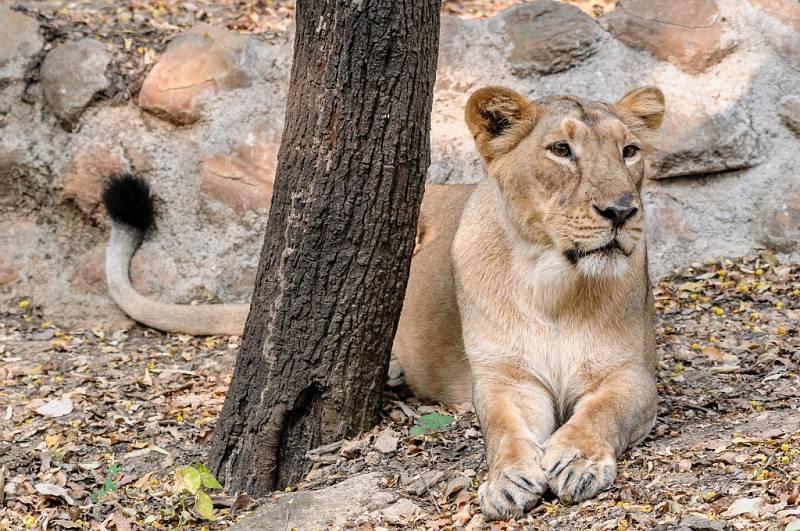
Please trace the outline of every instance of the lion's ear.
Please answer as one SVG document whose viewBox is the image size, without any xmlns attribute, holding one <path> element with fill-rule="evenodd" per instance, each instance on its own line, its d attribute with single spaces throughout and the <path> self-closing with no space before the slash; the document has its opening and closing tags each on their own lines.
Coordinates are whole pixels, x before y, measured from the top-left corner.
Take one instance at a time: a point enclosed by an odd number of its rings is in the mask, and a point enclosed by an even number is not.
<svg viewBox="0 0 800 531">
<path fill-rule="evenodd" d="M 658 87 L 652 86 L 634 89 L 628 93 L 616 103 L 612 107 L 613 112 L 619 116 L 628 127 L 648 133 L 655 132 L 660 126 L 663 120 L 665 109 L 664 95 Z"/>
<path fill-rule="evenodd" d="M 533 106 L 526 98 L 514 91 L 500 87 L 491 86 L 480 89 L 473 93 L 466 104 L 465 115 L 466 122 L 475 140 L 477 148 L 487 163 L 504 151 L 505 147 L 502 142 L 492 142 L 511 130 L 522 121 L 532 118 Z"/>
</svg>

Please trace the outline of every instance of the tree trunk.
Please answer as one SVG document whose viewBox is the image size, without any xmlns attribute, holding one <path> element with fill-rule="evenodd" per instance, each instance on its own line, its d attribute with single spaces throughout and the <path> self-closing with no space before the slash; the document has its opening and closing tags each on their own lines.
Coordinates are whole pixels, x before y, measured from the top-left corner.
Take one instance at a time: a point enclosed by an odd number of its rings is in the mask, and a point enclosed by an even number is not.
<svg viewBox="0 0 800 531">
<path fill-rule="evenodd" d="M 251 307 L 233 377 L 211 444 L 209 464 L 230 491 L 245 491 L 257 495 L 298 482 L 307 470 L 306 451 L 372 428 L 379 414 L 386 371 L 406 285 L 429 156 L 430 115 L 438 45 L 440 0 L 298 0 L 294 54 L 283 137 L 279 153 L 275 188 Z"/>
</svg>

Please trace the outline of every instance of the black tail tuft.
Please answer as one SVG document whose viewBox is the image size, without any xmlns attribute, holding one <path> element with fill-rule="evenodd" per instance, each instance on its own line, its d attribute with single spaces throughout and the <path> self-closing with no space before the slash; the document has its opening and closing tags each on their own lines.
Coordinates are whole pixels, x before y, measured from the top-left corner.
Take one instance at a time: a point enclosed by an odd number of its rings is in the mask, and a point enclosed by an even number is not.
<svg viewBox="0 0 800 531">
<path fill-rule="evenodd" d="M 117 175 L 110 178 L 105 187 L 102 196 L 103 202 L 110 217 L 115 221 L 129 226 L 145 233 L 154 225 L 155 217 L 154 205 L 149 185 L 142 178 L 127 174 Z"/>
</svg>

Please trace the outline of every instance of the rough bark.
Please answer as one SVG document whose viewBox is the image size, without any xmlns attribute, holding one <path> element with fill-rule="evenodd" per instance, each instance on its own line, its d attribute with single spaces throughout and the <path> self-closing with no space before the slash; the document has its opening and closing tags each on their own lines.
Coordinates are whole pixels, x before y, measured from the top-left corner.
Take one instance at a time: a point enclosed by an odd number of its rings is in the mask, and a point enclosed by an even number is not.
<svg viewBox="0 0 800 531">
<path fill-rule="evenodd" d="M 307 470 L 306 451 L 371 428 L 377 417 L 392 343 L 401 308 L 415 237 L 416 224 L 429 160 L 430 115 L 439 35 L 439 0 L 298 0 L 296 37 L 284 133 L 279 153 L 275 187 L 251 308 L 231 385 L 210 447 L 209 464 L 230 490 L 259 494 L 297 482 Z"/>
</svg>

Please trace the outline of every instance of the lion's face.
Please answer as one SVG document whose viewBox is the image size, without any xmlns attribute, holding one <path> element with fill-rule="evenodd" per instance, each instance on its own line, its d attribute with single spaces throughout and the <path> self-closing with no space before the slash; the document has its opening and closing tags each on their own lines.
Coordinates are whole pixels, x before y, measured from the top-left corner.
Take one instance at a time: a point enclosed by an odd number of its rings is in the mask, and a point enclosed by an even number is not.
<svg viewBox="0 0 800 531">
<path fill-rule="evenodd" d="M 555 248 L 584 275 L 589 277 L 620 276 L 628 269 L 629 259 L 644 241 L 640 188 L 647 170 L 646 157 L 650 151 L 648 139 L 661 122 L 663 114 L 663 97 L 657 88 L 645 88 L 630 93 L 614 105 L 566 97 L 552 98 L 531 103 L 508 89 L 488 88 L 474 93 L 467 106 L 467 122 L 486 161 L 489 175 L 497 180 L 512 221 L 522 237 L 536 244 Z"/>
</svg>

